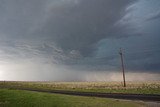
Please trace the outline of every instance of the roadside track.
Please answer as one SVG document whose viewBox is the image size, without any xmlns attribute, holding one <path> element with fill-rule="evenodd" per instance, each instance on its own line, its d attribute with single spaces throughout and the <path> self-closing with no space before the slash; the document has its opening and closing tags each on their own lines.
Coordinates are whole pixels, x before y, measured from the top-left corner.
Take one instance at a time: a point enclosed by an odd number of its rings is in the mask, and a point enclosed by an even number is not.
<svg viewBox="0 0 160 107">
<path fill-rule="evenodd" d="M 31 89 L 24 89 L 20 88 L 19 90 L 35 91 L 38 92 L 54 93 L 61 94 L 71 95 L 84 96 L 95 97 L 108 98 L 123 99 L 131 100 L 135 100 L 150 101 L 158 101 L 159 103 L 160 99 L 160 95 L 150 94 L 132 94 L 116 93 L 107 93 L 91 92 L 81 92 L 73 91 L 57 90 L 47 90 Z"/>
</svg>

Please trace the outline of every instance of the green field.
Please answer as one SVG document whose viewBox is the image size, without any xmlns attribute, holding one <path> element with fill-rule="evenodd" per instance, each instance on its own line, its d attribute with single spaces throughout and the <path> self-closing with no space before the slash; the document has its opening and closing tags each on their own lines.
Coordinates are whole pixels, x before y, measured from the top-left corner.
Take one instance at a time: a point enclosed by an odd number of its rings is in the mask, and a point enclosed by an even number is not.
<svg viewBox="0 0 160 107">
<path fill-rule="evenodd" d="M 102 98 L 73 96 L 57 94 L 42 93 L 40 92 L 24 91 L 17 90 L 20 89 L 27 89 L 46 90 L 48 91 L 53 90 L 64 90 L 82 92 L 93 92 L 114 93 L 121 93 L 152 94 L 159 94 L 160 96 L 160 83 L 159 81 L 153 82 L 127 82 L 127 87 L 123 87 L 123 84 L 120 82 L 29 82 L 5 81 L 1 81 L 0 84 L 0 107 L 98 107 L 96 106 L 103 107 L 145 107 L 145 104 L 138 102 L 132 101 L 128 101 L 112 99 Z"/>
<path fill-rule="evenodd" d="M 52 94 L 36 92 L 26 91 L 15 90 L 5 89 L 0 89 L 0 107 L 144 107 L 146 106 L 142 103 L 138 102 L 124 101 L 112 99 L 102 98 L 89 97 L 73 96 L 68 95 Z"/>
<path fill-rule="evenodd" d="M 112 93 L 123 93 L 140 94 L 159 94 L 160 96 L 160 81 L 148 82 L 127 82 L 127 87 L 123 87 L 123 84 L 120 82 L 15 82 L 17 81 L 13 82 L 1 81 L 0 84 L 0 88 L 18 89 L 30 89 L 47 90 L 65 90 L 82 92 L 95 92 Z"/>
</svg>

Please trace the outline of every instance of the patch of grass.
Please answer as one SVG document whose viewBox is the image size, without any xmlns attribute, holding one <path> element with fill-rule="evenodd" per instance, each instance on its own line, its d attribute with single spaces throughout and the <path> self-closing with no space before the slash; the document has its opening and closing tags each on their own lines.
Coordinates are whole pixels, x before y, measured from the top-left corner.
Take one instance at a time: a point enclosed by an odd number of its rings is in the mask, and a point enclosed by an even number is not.
<svg viewBox="0 0 160 107">
<path fill-rule="evenodd" d="M 4 89 L 0 89 L 0 107 L 140 107 L 145 105 L 141 103 L 139 103 L 128 101 L 124 101 L 111 99 L 103 98 L 88 97 L 76 96 L 64 95 L 56 94 L 52 94 L 36 92 L 26 91 L 16 90 Z"/>
<path fill-rule="evenodd" d="M 0 84 L 0 88 L 4 88 L 19 89 L 30 89 L 47 90 L 66 90 L 70 91 L 87 92 L 95 92 L 112 93 L 123 93 L 140 94 L 159 94 L 160 96 L 160 81 L 154 82 L 127 82 L 127 87 L 123 87 L 122 83 L 120 82 L 14 82 L 10 81 L 10 82 L 5 81 L 1 81 Z"/>
</svg>

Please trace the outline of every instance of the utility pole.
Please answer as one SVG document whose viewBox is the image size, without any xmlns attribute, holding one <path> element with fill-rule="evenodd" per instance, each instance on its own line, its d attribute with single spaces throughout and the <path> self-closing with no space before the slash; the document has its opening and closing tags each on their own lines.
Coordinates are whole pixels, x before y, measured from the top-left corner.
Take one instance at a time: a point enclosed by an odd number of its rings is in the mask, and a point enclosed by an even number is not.
<svg viewBox="0 0 160 107">
<path fill-rule="evenodd" d="M 124 87 L 126 87 L 125 75 L 124 68 L 123 55 L 122 49 L 120 47 L 120 52 L 119 52 L 121 59 L 122 69 L 123 75 Z"/>
</svg>

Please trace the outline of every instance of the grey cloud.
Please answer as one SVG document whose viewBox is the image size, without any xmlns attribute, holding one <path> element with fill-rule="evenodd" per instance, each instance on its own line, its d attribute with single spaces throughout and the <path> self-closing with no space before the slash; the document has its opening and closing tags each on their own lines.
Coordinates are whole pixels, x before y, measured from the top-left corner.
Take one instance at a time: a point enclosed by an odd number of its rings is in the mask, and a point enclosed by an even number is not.
<svg viewBox="0 0 160 107">
<path fill-rule="evenodd" d="M 41 18 L 44 14 L 45 1 L 41 0 L 31 0 L 27 1 L 23 0 L 11 0 L 5 1 L 7 0 L 1 0 L 1 6 L 2 6 L 0 11 L 1 17 L 0 16 L 1 22 L 1 27 L 0 25 L 1 31 L 1 32 L 5 34 L 10 38 L 14 39 L 15 38 L 21 38 L 21 39 L 25 38 L 30 35 L 30 28 L 34 28 L 32 27 L 39 23 L 39 18 Z"/>
<path fill-rule="evenodd" d="M 153 52 L 139 53 L 135 53 L 130 55 L 130 54 L 126 56 L 126 66 L 128 70 L 133 70 L 139 72 L 141 69 L 141 72 L 152 72 L 150 71 L 155 72 L 159 72 L 159 66 L 158 66 L 160 63 L 159 52 L 154 51 L 156 52 L 155 53 Z"/>
<path fill-rule="evenodd" d="M 146 21 L 156 20 L 160 19 L 160 11 L 159 11 L 155 13 L 153 13 L 148 17 Z"/>
<path fill-rule="evenodd" d="M 1 12 L 3 15 L 1 18 L 5 20 L 1 23 L 5 26 L 0 26 L 2 32 L 8 36 L 13 39 L 15 38 L 20 39 L 35 39 L 51 41 L 53 42 L 65 51 L 69 51 L 76 50 L 80 52 L 84 57 L 91 55 L 95 49 L 94 45 L 99 41 L 106 38 L 110 37 L 114 38 L 123 36 L 129 33 L 123 34 L 127 27 L 121 26 L 115 27 L 114 24 L 126 15 L 126 7 L 132 4 L 134 2 L 131 0 L 120 0 L 115 3 L 114 1 L 110 0 L 99 0 L 101 1 L 94 0 L 90 1 L 82 0 L 78 0 L 77 2 L 73 2 L 73 0 L 66 1 L 60 0 L 61 1 L 53 0 L 55 1 L 46 0 L 48 1 L 39 0 L 27 1 L 21 0 L 11 1 L 7 1 L 1 0 L 3 6 Z M 114 32 L 120 32 L 119 36 Z"/>
<path fill-rule="evenodd" d="M 89 1 L 91 0 L 85 1 L 87 0 L 80 0 L 78 4 L 70 6 L 57 7 L 53 7 L 50 11 L 50 16 L 48 19 L 46 24 L 36 32 L 40 32 L 37 36 L 41 35 L 41 37 L 46 39 L 50 39 L 63 49 L 65 51 L 69 51 L 76 50 L 80 51 L 83 56 L 90 56 L 95 49 L 93 46 L 99 41 L 106 38 L 110 37 L 115 38 L 117 37 L 117 34 L 114 34 L 114 32 L 123 32 L 124 34 L 122 27 L 121 26 L 115 29 L 114 24 L 122 18 L 126 13 L 126 7 L 134 1 L 130 0 L 121 0 L 116 3 L 114 1 L 110 0 L 101 0 L 99 1 L 95 0 Z M 118 35 L 123 37 L 123 34 Z"/>
<path fill-rule="evenodd" d="M 16 41 L 12 42 L 1 41 L 0 46 L 1 53 L 0 55 L 1 61 L 13 62 L 15 61 L 17 62 L 19 60 L 28 60 L 32 61 L 34 60 L 38 60 L 42 63 L 46 63 L 48 62 L 52 64 L 66 64 L 68 63 L 73 64 L 78 60 L 82 58 L 81 53 L 80 55 L 79 51 L 73 50 L 69 52 L 65 52 L 60 48 L 55 47 L 53 44 L 42 43 L 30 44 L 30 42 L 24 43 L 26 42 L 20 42 Z M 69 63 L 67 62 L 69 61 Z"/>
<path fill-rule="evenodd" d="M 0 72 L 1 74 L 1 69 L 12 75 L 18 74 L 18 72 L 22 71 L 23 78 L 27 73 L 28 78 L 31 74 L 39 76 L 34 79 L 40 78 L 48 80 L 88 80 L 85 76 L 92 77 L 95 72 L 95 77 L 93 80 L 97 78 L 96 75 L 100 75 L 102 77 L 101 73 L 106 72 L 105 76 L 110 72 L 115 72 L 121 69 L 118 51 L 120 47 L 124 48 L 127 52 L 125 54 L 126 71 L 159 72 L 159 52 L 154 53 L 153 51 L 150 53 L 130 54 L 139 50 L 152 49 L 156 46 L 159 49 L 159 23 L 151 22 L 149 20 L 157 20 L 159 17 L 159 12 L 153 12 L 153 14 L 147 13 L 150 8 L 146 8 L 150 3 L 138 0 L 120 0 L 116 1 L 110 0 L 40 0 L 1 0 L 0 3 L 0 54 Z M 148 23 L 144 22 L 147 14 L 148 16 Z M 13 70 L 16 74 L 9 73 Z M 53 78 L 49 75 L 54 75 Z M 44 74 L 46 78 L 43 78 Z M 154 5 L 154 1 L 152 5 Z M 13 77 L 11 76 L 7 78 Z"/>
</svg>

